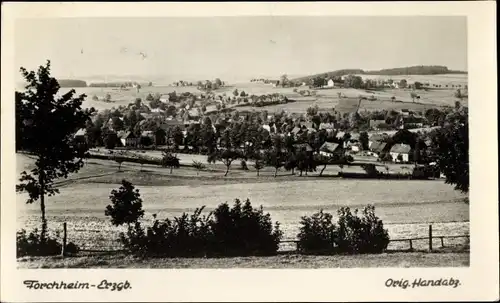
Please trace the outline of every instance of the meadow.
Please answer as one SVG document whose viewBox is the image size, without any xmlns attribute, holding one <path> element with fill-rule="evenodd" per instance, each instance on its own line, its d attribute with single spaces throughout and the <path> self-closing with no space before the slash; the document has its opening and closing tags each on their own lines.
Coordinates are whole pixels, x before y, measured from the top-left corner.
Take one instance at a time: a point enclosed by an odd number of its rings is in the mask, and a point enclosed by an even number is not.
<svg viewBox="0 0 500 303">
<path fill-rule="evenodd" d="M 116 162 L 90 160 L 80 173 L 70 176 L 69 180 L 57 183 L 62 193 L 47 199 L 47 217 L 51 231 L 61 230 L 63 222 L 68 222 L 69 239 L 86 248 L 109 248 L 119 246 L 114 240 L 121 229 L 112 226 L 104 215 L 104 209 L 109 202 L 110 191 L 119 187 L 122 178 L 129 180 L 140 189 L 147 222 L 154 213 L 160 218 L 177 216 L 184 212 L 192 212 L 196 207 L 206 206 L 206 214 L 224 201 L 232 204 L 235 198 L 251 200 L 254 206 L 262 205 L 265 211 L 270 213 L 274 221 L 279 221 L 287 239 L 294 239 L 298 231 L 300 218 L 323 209 L 334 214 L 341 205 L 360 209 L 368 203 L 375 205 L 377 214 L 383 220 L 392 238 L 426 236 L 428 224 L 432 223 L 436 235 L 457 235 L 468 234 L 469 208 L 463 201 L 465 197 L 441 180 L 426 181 L 408 180 L 359 180 L 311 176 L 305 177 L 292 176 L 284 172 L 277 178 L 273 178 L 270 171 L 256 178 L 255 172 L 246 172 L 233 168 L 228 177 L 222 177 L 223 167 L 215 165 L 200 173 L 190 168 L 176 169 L 171 176 L 166 169 L 124 163 L 121 172 L 117 172 Z M 39 227 L 39 204 L 25 205 L 26 194 L 18 194 L 16 200 L 18 229 Z M 25 156 L 18 156 L 18 172 L 31 167 Z M 393 242 L 389 248 L 407 248 L 407 243 Z M 332 174 L 339 168 L 331 166 L 327 170 Z M 423 241 L 413 246 L 426 245 Z"/>
</svg>

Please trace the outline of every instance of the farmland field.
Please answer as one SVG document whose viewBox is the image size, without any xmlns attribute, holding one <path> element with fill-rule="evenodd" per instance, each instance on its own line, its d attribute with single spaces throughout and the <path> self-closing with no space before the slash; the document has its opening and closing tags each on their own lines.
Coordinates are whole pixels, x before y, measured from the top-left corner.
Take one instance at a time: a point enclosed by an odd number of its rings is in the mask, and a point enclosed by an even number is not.
<svg viewBox="0 0 500 303">
<path fill-rule="evenodd" d="M 123 164 L 123 172 L 116 172 L 116 164 L 109 161 L 90 162 L 73 178 L 81 178 L 60 185 L 61 194 L 47 199 L 47 215 L 50 230 L 60 230 L 63 222 L 68 222 L 69 239 L 84 247 L 104 248 L 116 245 L 112 240 L 116 238 L 119 229 L 112 227 L 104 215 L 104 208 L 109 202 L 108 196 L 111 190 L 117 188 L 122 177 L 131 180 L 140 189 L 149 222 L 153 213 L 158 214 L 159 218 L 171 217 L 185 212 L 191 212 L 197 207 L 206 205 L 208 211 L 225 202 L 232 203 L 235 198 L 245 199 L 249 198 L 255 206 L 263 205 L 265 211 L 270 212 L 272 219 L 280 222 L 285 233 L 285 238 L 295 238 L 301 216 L 311 214 L 321 209 L 335 214 L 340 205 L 358 209 L 369 203 L 374 204 L 377 212 L 388 228 L 391 238 L 400 238 L 425 235 L 428 224 L 433 223 L 435 234 L 444 235 L 468 234 L 469 207 L 461 200 L 465 197 L 441 180 L 431 181 L 402 180 L 398 181 L 368 180 L 352 180 L 348 179 L 286 176 L 274 179 L 271 172 L 264 172 L 258 179 L 253 172 L 246 174 L 234 167 L 228 178 L 222 177 L 223 167 L 214 166 L 217 176 L 205 171 L 198 178 L 196 170 L 185 168 L 180 168 L 170 175 L 162 168 L 145 167 L 146 172 L 139 172 L 139 165 Z M 18 228 L 30 228 L 39 226 L 39 203 L 28 205 L 24 203 L 26 196 L 22 194 L 17 194 L 17 204 Z M 29 161 L 18 161 L 18 172 L 30 168 Z M 328 167 L 327 171 L 337 170 L 337 167 Z"/>
<path fill-rule="evenodd" d="M 266 110 L 273 112 L 284 110 L 290 112 L 305 113 L 308 107 L 316 105 L 322 110 L 330 110 L 339 103 L 338 92 L 350 99 L 357 99 L 360 94 L 367 97 L 374 96 L 378 100 L 373 102 L 367 101 L 362 103 L 361 110 L 414 108 L 419 109 L 444 106 L 453 106 L 456 100 L 453 89 L 431 89 L 427 91 L 419 90 L 420 99 L 418 104 L 413 104 L 409 90 L 401 89 L 389 89 L 381 91 L 368 92 L 364 90 L 350 89 L 319 89 L 316 96 L 308 97 L 302 97 L 297 93 L 293 92 L 294 88 L 273 87 L 272 85 L 254 82 L 232 84 L 214 91 L 217 94 L 226 94 L 231 96 L 234 89 L 242 90 L 249 94 L 259 95 L 276 93 L 283 94 L 297 102 L 274 105 L 259 108 L 247 107 L 237 107 L 241 110 L 253 109 L 258 110 Z M 153 94 L 157 93 L 166 94 L 174 91 L 178 93 L 189 92 L 198 95 L 202 93 L 195 87 L 154 86 L 150 87 L 144 87 L 137 93 L 135 89 L 123 90 L 115 88 L 88 87 L 75 89 L 78 94 L 84 93 L 88 96 L 83 106 L 99 109 L 108 109 L 122 105 L 127 105 L 136 98 L 144 99 L 149 93 Z M 371 78 L 384 78 L 396 80 L 404 78 L 411 83 L 415 81 L 422 81 L 439 84 L 467 84 L 467 75 L 440 75 L 414 76 L 375 76 Z M 94 95 L 102 99 L 109 93 L 113 102 L 95 101 L 91 99 Z M 295 88 L 299 90 L 310 90 L 306 86 Z M 393 96 L 402 103 L 390 101 Z M 60 93 L 66 92 L 70 88 L 63 88 Z M 366 78 L 372 76 L 361 75 Z M 466 98 L 463 102 L 467 102 Z"/>
</svg>

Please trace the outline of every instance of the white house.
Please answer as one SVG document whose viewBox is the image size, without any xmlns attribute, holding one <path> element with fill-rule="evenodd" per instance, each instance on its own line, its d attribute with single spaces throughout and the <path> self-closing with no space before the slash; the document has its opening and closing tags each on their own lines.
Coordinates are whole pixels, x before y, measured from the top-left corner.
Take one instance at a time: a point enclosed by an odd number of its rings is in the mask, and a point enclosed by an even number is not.
<svg viewBox="0 0 500 303">
<path fill-rule="evenodd" d="M 342 154 L 343 151 L 342 150 L 341 146 L 337 143 L 326 142 L 320 147 L 319 151 L 320 155 L 322 155 L 326 157 L 331 157 L 336 154 Z"/>
<path fill-rule="evenodd" d="M 329 79 L 327 82 L 327 87 L 333 88 L 335 85 L 333 79 Z"/>
<path fill-rule="evenodd" d="M 407 144 L 395 144 L 390 150 L 390 154 L 394 162 L 409 162 L 409 156 L 411 149 L 411 147 Z M 401 155 L 400 159 L 397 158 Z"/>
</svg>

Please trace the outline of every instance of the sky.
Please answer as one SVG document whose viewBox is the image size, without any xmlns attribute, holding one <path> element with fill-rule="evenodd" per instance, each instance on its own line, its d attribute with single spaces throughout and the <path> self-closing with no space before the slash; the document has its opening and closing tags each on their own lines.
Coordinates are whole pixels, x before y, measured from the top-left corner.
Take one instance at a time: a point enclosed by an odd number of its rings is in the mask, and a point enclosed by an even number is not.
<svg viewBox="0 0 500 303">
<path fill-rule="evenodd" d="M 358 68 L 370 70 L 418 65 L 444 65 L 453 70 L 467 70 L 467 26 L 465 17 L 343 17 L 338 16 L 320 17 L 271 17 L 238 17 L 119 18 L 68 18 L 46 19 L 19 19 L 15 25 L 15 66 L 35 69 L 50 58 L 53 76 L 64 78 L 82 78 L 100 75 L 156 77 L 161 76 L 187 80 L 206 79 L 249 79 L 255 77 L 279 77 L 282 73 L 291 76 L 307 75 L 345 68 Z"/>
</svg>

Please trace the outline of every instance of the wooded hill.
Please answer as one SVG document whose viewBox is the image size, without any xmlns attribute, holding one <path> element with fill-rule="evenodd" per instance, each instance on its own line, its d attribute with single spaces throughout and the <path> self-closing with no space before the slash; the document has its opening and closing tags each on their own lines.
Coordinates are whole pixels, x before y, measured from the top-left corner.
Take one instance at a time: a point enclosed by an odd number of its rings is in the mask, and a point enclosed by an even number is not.
<svg viewBox="0 0 500 303">
<path fill-rule="evenodd" d="M 308 76 L 294 79 L 291 81 L 305 82 L 309 81 L 314 78 L 319 77 L 324 77 L 328 78 L 335 77 L 339 77 L 345 75 L 353 74 L 380 75 L 425 75 L 448 74 L 468 74 L 464 71 L 458 71 L 450 70 L 445 66 L 436 66 L 438 65 L 428 66 L 421 65 L 419 66 L 414 66 L 397 68 L 376 70 L 369 71 L 365 71 L 361 69 L 344 69 L 323 73 Z"/>
</svg>

